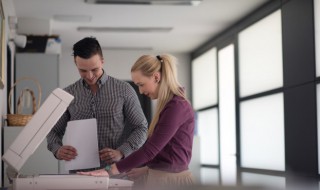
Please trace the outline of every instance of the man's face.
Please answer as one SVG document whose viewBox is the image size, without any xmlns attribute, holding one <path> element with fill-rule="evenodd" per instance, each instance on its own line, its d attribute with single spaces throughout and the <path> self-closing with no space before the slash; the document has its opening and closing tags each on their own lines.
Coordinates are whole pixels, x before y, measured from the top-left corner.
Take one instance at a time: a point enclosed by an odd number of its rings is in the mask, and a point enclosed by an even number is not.
<svg viewBox="0 0 320 190">
<path fill-rule="evenodd" d="M 78 69 L 80 76 L 85 80 L 88 85 L 95 85 L 97 81 L 103 73 L 103 69 L 102 71 L 104 60 L 100 57 L 101 56 L 97 54 L 87 59 L 82 58 L 78 56 L 75 57 L 75 63 Z"/>
</svg>

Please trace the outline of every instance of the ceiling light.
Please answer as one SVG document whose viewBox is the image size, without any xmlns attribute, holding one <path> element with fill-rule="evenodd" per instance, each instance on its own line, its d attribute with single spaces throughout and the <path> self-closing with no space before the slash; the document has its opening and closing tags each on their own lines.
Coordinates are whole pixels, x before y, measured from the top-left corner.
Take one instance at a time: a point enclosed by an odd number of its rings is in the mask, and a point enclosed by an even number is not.
<svg viewBox="0 0 320 190">
<path fill-rule="evenodd" d="M 86 3 L 101 4 L 118 4 L 137 5 L 190 5 L 195 6 L 199 5 L 202 1 L 203 0 L 85 0 Z"/>
<path fill-rule="evenodd" d="M 87 15 L 55 15 L 54 14 L 53 19 L 57 21 L 68 22 L 90 22 L 92 19 L 92 17 Z"/>
<path fill-rule="evenodd" d="M 169 32 L 174 28 L 170 27 L 78 27 L 77 29 L 78 31 L 89 32 Z"/>
</svg>

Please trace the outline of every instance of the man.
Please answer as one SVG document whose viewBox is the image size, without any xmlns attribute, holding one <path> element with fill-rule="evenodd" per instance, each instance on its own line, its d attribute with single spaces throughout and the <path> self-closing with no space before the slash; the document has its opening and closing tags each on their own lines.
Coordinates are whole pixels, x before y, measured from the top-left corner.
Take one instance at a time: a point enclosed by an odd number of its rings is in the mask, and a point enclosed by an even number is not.
<svg viewBox="0 0 320 190">
<path fill-rule="evenodd" d="M 77 150 L 73 147 L 69 145 L 63 145 L 62 141 L 68 121 L 95 118 L 97 119 L 97 125 L 100 162 L 100 167 L 104 167 L 120 160 L 128 155 L 142 146 L 146 139 L 147 135 L 147 122 L 142 110 L 136 93 L 132 87 L 127 82 L 121 81 L 107 75 L 103 69 L 104 61 L 101 48 L 98 41 L 93 37 L 86 37 L 73 45 L 73 53 L 75 64 L 79 72 L 81 79 L 63 89 L 74 96 L 74 100 L 60 119 L 47 136 L 48 149 L 52 152 L 57 159 L 62 160 L 69 161 L 73 159 L 77 156 Z M 91 140 L 89 139 L 82 139 L 85 141 Z M 72 173 L 75 171 L 69 171 Z"/>
</svg>

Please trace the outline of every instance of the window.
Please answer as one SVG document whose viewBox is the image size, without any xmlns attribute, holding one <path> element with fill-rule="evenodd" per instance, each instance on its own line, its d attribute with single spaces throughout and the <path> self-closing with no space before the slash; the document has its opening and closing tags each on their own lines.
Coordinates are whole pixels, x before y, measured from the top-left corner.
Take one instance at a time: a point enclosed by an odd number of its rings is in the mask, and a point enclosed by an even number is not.
<svg viewBox="0 0 320 190">
<path fill-rule="evenodd" d="M 240 107 L 240 129 L 241 163 L 241 167 L 250 168 L 283 171 L 285 170 L 284 131 L 284 112 L 283 93 L 277 93 L 277 94 L 261 97 L 241 102 Z"/>
<path fill-rule="evenodd" d="M 194 60 L 192 62 L 192 98 L 193 106 L 196 110 L 217 104 L 217 63 L 216 56 L 217 58 L 216 48 L 213 48 Z"/>
<path fill-rule="evenodd" d="M 200 163 L 204 165 L 218 165 L 219 163 L 219 149 L 218 144 L 219 146 L 218 133 L 218 112 L 217 108 L 212 108 L 214 109 L 210 109 L 202 111 L 197 112 L 197 119 L 198 133 L 200 137 Z"/>
<path fill-rule="evenodd" d="M 283 77 L 282 54 L 281 10 L 279 10 L 261 20 L 239 33 L 239 70 L 240 92 L 240 97 L 243 97 L 266 91 L 274 89 L 283 86 Z"/>
</svg>

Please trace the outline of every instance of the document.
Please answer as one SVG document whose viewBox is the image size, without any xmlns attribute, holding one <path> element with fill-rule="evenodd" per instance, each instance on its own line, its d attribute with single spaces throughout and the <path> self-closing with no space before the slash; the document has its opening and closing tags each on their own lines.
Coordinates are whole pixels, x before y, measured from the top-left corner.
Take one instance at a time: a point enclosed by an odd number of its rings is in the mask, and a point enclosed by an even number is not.
<svg viewBox="0 0 320 190">
<path fill-rule="evenodd" d="M 65 161 L 65 170 L 71 170 L 86 169 L 91 168 L 100 167 L 99 150 L 98 146 L 97 127 L 97 123 L 96 119 L 87 119 L 85 120 L 77 120 L 68 122 L 65 135 L 64 144 L 72 146 L 76 149 L 78 154 L 76 158 L 70 161 Z"/>
</svg>

